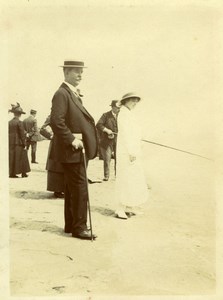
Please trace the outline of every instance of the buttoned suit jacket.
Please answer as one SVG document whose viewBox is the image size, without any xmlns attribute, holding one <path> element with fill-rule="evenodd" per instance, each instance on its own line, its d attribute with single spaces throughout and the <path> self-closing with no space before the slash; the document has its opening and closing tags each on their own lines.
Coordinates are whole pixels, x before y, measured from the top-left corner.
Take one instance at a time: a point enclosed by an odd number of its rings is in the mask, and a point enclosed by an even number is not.
<svg viewBox="0 0 223 300">
<path fill-rule="evenodd" d="M 24 127 L 26 132 L 29 134 L 29 138 L 27 138 L 31 141 L 36 142 L 38 141 L 38 133 L 37 122 L 36 118 L 31 115 L 30 116 L 23 120 Z"/>
<path fill-rule="evenodd" d="M 112 111 L 107 111 L 109 112 L 104 113 L 101 117 L 97 123 L 96 128 L 97 126 L 100 142 L 100 146 L 106 149 L 108 146 L 112 146 L 114 149 L 115 150 L 117 138 L 117 135 L 114 136 L 114 139 L 109 139 L 107 133 L 103 132 L 103 130 L 105 127 L 111 130 L 116 133 L 118 132 L 117 121 L 117 119 L 113 116 Z"/>
<path fill-rule="evenodd" d="M 82 134 L 83 142 L 87 159 L 92 159 L 96 157 L 97 153 L 97 137 L 95 123 L 93 118 L 87 111 L 82 104 L 80 98 L 74 94 L 68 86 L 64 82 L 60 87 L 53 96 L 52 103 L 50 121 L 51 127 L 54 133 L 52 144 L 50 152 L 49 157 L 60 162 L 65 163 L 77 163 L 82 161 L 82 154 L 80 149 L 75 149 L 72 147 L 72 143 L 75 137 L 73 136 L 76 134 Z"/>
</svg>

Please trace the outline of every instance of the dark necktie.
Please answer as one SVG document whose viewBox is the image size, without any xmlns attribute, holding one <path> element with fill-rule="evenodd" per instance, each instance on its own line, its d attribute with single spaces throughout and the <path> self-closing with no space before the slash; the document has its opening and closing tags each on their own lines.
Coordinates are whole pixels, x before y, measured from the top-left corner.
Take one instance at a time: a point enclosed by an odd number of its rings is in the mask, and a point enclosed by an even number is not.
<svg viewBox="0 0 223 300">
<path fill-rule="evenodd" d="M 73 91 L 74 94 L 77 98 L 82 105 L 83 103 L 83 102 L 79 93 L 77 92 L 75 92 Z"/>
</svg>

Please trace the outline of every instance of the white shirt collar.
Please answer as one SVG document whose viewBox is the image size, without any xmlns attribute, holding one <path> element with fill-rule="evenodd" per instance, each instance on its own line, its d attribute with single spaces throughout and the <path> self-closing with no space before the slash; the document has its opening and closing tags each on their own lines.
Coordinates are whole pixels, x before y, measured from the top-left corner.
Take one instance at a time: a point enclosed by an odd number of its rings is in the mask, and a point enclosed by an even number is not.
<svg viewBox="0 0 223 300">
<path fill-rule="evenodd" d="M 116 120 L 117 115 L 112 111 L 111 111 L 113 116 L 115 117 Z"/>
<path fill-rule="evenodd" d="M 65 81 L 64 82 L 71 90 L 73 92 L 77 94 L 78 94 L 77 90 L 78 89 L 69 83 Z"/>
</svg>

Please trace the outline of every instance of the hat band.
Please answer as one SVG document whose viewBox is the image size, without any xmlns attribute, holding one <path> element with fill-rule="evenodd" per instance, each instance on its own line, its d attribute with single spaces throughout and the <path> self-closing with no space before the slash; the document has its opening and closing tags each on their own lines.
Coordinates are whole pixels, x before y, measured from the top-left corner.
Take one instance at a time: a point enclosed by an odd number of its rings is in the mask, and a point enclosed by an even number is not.
<svg viewBox="0 0 223 300">
<path fill-rule="evenodd" d="M 64 61 L 64 66 L 69 65 L 70 66 L 71 65 L 78 66 L 82 66 L 83 67 L 84 66 L 84 62 L 74 61 Z"/>
</svg>

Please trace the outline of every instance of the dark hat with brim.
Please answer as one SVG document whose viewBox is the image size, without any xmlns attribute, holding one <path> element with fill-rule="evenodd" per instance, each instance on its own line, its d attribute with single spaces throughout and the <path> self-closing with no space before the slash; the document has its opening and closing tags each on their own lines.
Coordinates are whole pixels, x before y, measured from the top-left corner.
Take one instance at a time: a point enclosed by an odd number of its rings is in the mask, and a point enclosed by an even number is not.
<svg viewBox="0 0 223 300">
<path fill-rule="evenodd" d="M 141 98 L 137 93 L 131 92 L 129 93 L 128 93 L 124 95 L 123 96 L 121 100 L 121 101 L 126 99 L 133 98 L 138 98 L 139 102 L 141 99 Z"/>
<path fill-rule="evenodd" d="M 84 66 L 84 62 L 80 61 L 70 60 L 65 60 L 64 63 L 64 65 L 58 67 L 75 68 L 87 68 Z"/>
<path fill-rule="evenodd" d="M 38 112 L 35 110 L 31 109 L 30 112 L 32 114 L 36 114 Z"/>
<path fill-rule="evenodd" d="M 14 112 L 24 114 L 26 114 L 26 111 L 25 113 L 21 107 L 19 107 L 15 109 Z"/>
<path fill-rule="evenodd" d="M 20 105 L 18 102 L 17 105 L 15 105 L 11 104 L 12 108 L 8 111 L 12 113 L 26 114 L 20 106 Z"/>
<path fill-rule="evenodd" d="M 117 107 L 118 100 L 112 100 L 111 104 L 109 105 L 112 107 Z"/>
</svg>

